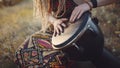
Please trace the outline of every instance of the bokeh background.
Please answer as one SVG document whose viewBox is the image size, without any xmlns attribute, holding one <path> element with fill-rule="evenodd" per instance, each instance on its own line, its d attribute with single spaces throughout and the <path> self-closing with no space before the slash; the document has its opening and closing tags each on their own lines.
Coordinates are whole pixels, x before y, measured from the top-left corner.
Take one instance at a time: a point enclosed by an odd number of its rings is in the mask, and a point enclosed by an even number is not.
<svg viewBox="0 0 120 68">
<path fill-rule="evenodd" d="M 40 30 L 40 22 L 37 21 L 33 19 L 33 4 L 32 0 L 0 0 L 0 68 L 17 68 L 17 67 L 14 63 L 14 55 L 16 50 L 21 43 L 28 37 L 35 32 Z M 92 13 L 93 17 L 97 17 L 99 20 L 99 24 L 104 34 L 105 38 L 105 48 L 106 48 L 114 55 L 119 58 L 120 58 L 120 7 L 120 3 L 115 3 L 117 4 L 107 5 L 109 6 L 99 7 L 97 8 L 92 10 Z"/>
</svg>

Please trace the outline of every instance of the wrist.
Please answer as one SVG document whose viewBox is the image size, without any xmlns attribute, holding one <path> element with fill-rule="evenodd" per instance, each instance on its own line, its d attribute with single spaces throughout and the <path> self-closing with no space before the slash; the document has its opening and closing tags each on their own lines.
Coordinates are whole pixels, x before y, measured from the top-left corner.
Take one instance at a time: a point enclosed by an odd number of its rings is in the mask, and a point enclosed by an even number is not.
<svg viewBox="0 0 120 68">
<path fill-rule="evenodd" d="M 85 1 L 85 3 L 89 6 L 89 10 L 92 10 L 93 6 L 91 2 L 89 2 Z"/>
<path fill-rule="evenodd" d="M 97 1 L 98 0 L 90 0 L 93 6 L 93 8 L 96 8 L 98 6 Z"/>
<path fill-rule="evenodd" d="M 57 20 L 56 18 L 51 15 L 49 15 L 49 19 L 48 19 L 51 24 L 55 23 L 53 22 Z"/>
</svg>

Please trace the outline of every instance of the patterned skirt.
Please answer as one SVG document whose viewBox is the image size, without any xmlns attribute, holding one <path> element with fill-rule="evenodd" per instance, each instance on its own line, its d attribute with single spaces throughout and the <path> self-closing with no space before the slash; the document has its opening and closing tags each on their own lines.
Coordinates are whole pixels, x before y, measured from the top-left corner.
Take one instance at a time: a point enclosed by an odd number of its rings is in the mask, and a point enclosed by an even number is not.
<svg viewBox="0 0 120 68">
<path fill-rule="evenodd" d="M 36 33 L 34 34 L 24 41 L 22 45 L 21 44 L 17 50 L 16 51 L 16 55 L 15 53 L 16 57 L 16 62 L 19 67 L 20 68 L 71 68 L 69 67 L 71 63 L 70 61 L 68 64 L 68 59 L 62 51 L 58 50 L 54 50 L 51 45 L 51 35 L 53 34 L 49 33 Z"/>
</svg>

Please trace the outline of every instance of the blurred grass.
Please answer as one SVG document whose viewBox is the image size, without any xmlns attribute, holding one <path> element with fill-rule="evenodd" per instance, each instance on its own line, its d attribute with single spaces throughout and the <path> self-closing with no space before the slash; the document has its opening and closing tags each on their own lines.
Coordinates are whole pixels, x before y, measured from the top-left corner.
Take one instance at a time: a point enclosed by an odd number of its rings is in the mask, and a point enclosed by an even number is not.
<svg viewBox="0 0 120 68">
<path fill-rule="evenodd" d="M 120 10 L 119 6 L 120 8 L 120 3 L 116 4 L 114 4 L 103 7 L 99 7 L 95 9 L 92 11 L 93 15 L 94 16 L 98 18 L 99 20 L 99 24 L 104 35 L 105 39 L 105 47 L 111 51 L 114 55 L 119 57 L 120 59 L 120 34 L 119 33 L 117 34 L 116 35 L 115 31 L 120 31 L 120 12 L 119 14 Z"/>
<path fill-rule="evenodd" d="M 21 2 L 16 5 L 8 7 L 0 8 L 0 68 L 15 68 L 13 63 L 15 51 L 18 47 L 28 36 L 37 31 L 40 29 L 40 23 L 36 22 L 33 21 L 33 14 L 32 1 L 30 0 L 25 0 Z"/>
</svg>

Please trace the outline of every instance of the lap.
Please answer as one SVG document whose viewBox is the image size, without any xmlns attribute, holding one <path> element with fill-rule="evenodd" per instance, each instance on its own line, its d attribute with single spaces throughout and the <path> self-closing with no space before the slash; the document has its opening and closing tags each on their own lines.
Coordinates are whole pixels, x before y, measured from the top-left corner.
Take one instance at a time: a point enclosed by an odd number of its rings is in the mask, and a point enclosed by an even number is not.
<svg viewBox="0 0 120 68">
<path fill-rule="evenodd" d="M 51 34 L 49 33 L 36 33 L 38 34 L 34 34 L 27 39 L 22 43 L 24 44 L 20 45 L 16 52 L 16 62 L 19 66 L 21 68 L 25 67 L 26 68 L 32 67 L 30 68 L 38 67 L 42 67 L 46 68 L 47 67 L 54 68 L 58 68 L 58 67 L 62 68 L 66 68 L 66 62 L 67 64 L 66 59 L 67 58 L 65 58 L 63 53 L 62 53 L 58 50 L 54 50 L 51 45 L 52 45 L 51 42 Z"/>
</svg>

